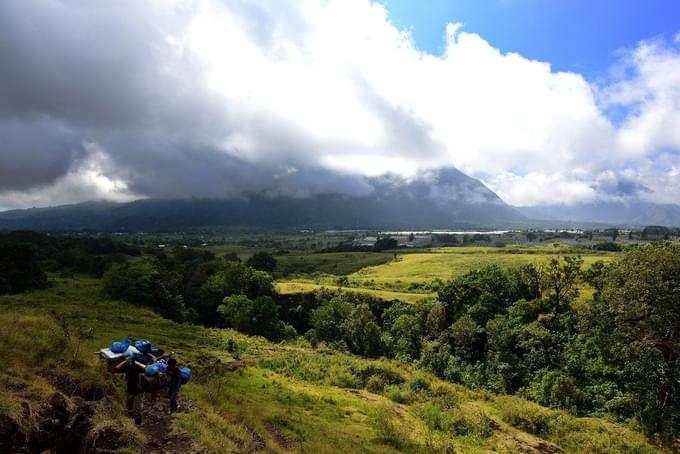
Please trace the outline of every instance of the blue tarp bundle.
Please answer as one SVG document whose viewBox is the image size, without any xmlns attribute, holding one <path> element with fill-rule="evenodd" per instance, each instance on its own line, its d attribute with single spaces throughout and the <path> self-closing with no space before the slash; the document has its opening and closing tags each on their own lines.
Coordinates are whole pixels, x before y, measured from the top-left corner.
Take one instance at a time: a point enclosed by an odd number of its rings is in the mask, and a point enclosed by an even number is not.
<svg viewBox="0 0 680 454">
<path fill-rule="evenodd" d="M 153 377 L 157 376 L 160 372 L 158 367 L 156 363 L 150 365 L 145 368 L 144 374 L 149 377 Z"/>
<path fill-rule="evenodd" d="M 113 342 L 111 346 L 111 351 L 114 353 L 118 354 L 126 352 L 130 345 L 131 345 L 131 341 L 128 339 L 120 341 L 114 342 Z"/>
<path fill-rule="evenodd" d="M 165 358 L 160 360 L 153 364 L 157 367 L 157 368 L 160 373 L 165 373 L 167 369 L 167 358 L 166 360 Z"/>
<path fill-rule="evenodd" d="M 180 368 L 181 383 L 184 384 L 188 383 L 191 377 L 191 369 L 187 367 L 182 367 L 184 368 Z"/>
<path fill-rule="evenodd" d="M 135 343 L 135 347 L 142 353 L 146 354 L 151 352 L 152 347 L 150 341 L 146 340 L 137 340 Z"/>
</svg>

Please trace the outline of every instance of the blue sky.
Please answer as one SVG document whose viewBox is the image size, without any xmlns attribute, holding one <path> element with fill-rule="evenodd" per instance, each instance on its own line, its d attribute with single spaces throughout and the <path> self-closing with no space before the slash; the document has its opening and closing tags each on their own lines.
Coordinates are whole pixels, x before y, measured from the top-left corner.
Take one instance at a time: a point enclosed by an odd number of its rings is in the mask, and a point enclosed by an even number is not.
<svg viewBox="0 0 680 454">
<path fill-rule="evenodd" d="M 383 0 L 393 23 L 403 29 L 411 28 L 416 45 L 421 49 L 434 54 L 440 54 L 444 45 L 444 31 L 447 23 L 462 22 L 464 31 L 479 34 L 493 46 L 504 52 L 517 52 L 525 57 L 551 63 L 554 70 L 579 72 L 589 79 L 601 78 L 616 60 L 616 50 L 634 47 L 639 41 L 659 37 L 671 40 L 680 28 L 680 1 L 676 0 L 429 0 L 425 1 L 407 0 Z"/>
</svg>

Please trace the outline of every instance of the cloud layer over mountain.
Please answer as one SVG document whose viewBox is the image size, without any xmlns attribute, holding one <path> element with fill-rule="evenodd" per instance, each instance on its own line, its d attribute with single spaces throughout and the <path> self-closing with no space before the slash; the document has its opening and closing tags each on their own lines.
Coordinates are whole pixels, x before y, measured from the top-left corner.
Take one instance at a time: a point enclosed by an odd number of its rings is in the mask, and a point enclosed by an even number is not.
<svg viewBox="0 0 680 454">
<path fill-rule="evenodd" d="M 364 177 L 393 173 L 408 179 L 432 169 L 454 166 L 482 180 L 509 203 L 519 205 L 638 200 L 675 203 L 680 197 L 680 41 L 651 40 L 621 53 L 620 63 L 605 80 L 588 82 L 580 74 L 552 72 L 549 63 L 528 60 L 517 54 L 502 54 L 477 35 L 455 23 L 448 26 L 442 56 L 418 51 L 407 32 L 394 27 L 384 6 L 364 0 L 320 0 L 261 2 L 250 0 L 201 0 L 92 2 L 83 0 L 4 0 L 0 10 L 0 208 L 45 205 L 92 199 L 127 200 L 140 197 L 235 196 L 248 191 L 301 195 L 329 192 L 364 194 L 374 189 Z"/>
</svg>

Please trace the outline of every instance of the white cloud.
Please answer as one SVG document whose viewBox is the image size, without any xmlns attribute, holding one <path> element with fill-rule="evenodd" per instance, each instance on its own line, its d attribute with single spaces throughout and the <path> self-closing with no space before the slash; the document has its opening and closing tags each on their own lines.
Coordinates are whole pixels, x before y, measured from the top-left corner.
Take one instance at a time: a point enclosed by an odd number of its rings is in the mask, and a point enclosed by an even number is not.
<svg viewBox="0 0 680 454">
<path fill-rule="evenodd" d="M 28 191 L 8 191 L 0 194 L 5 209 L 27 207 L 38 207 L 72 203 L 75 200 L 107 200 L 119 202 L 126 202 L 144 197 L 130 191 L 125 181 L 119 177 L 106 176 L 111 173 L 112 162 L 106 153 L 96 143 L 84 143 L 83 147 L 87 156 L 77 165 L 55 183 L 48 188 L 39 187 Z"/>
<path fill-rule="evenodd" d="M 170 9 L 165 3 L 148 2 L 135 24 L 151 24 L 163 41 L 144 42 L 142 25 L 130 39 L 140 48 L 152 49 L 153 57 L 138 60 L 159 64 L 159 71 L 173 81 L 162 104 L 156 87 L 141 108 L 129 113 L 143 125 L 143 141 L 126 129 L 124 140 L 110 142 L 99 152 L 110 160 L 109 164 L 76 163 L 51 189 L 0 193 L 0 202 L 7 199 L 52 203 L 57 192 L 74 200 L 96 196 L 126 199 L 142 186 L 141 195 L 154 195 L 148 175 L 179 161 L 185 167 L 209 160 L 197 150 L 210 146 L 210 160 L 218 156 L 281 169 L 315 166 L 344 174 L 377 175 L 391 171 L 409 177 L 428 169 L 453 165 L 480 178 L 508 202 L 516 205 L 569 204 L 626 197 L 680 199 L 680 186 L 675 182 L 680 164 L 679 154 L 661 152 L 680 149 L 680 53 L 675 45 L 646 41 L 624 56 L 624 73 L 633 75 L 597 87 L 576 73 L 554 72 L 548 63 L 530 60 L 514 53 L 503 54 L 478 35 L 455 23 L 443 30 L 444 52 L 439 56 L 418 51 L 408 32 L 394 27 L 384 6 L 365 0 L 318 0 L 263 2 L 244 0 L 175 0 Z M 156 152 L 146 165 L 137 155 L 146 149 L 127 151 L 127 143 L 156 143 L 169 140 L 169 149 L 181 142 L 181 160 Z M 632 112 L 616 127 L 605 113 L 615 107 Z M 101 144 L 110 138 L 88 128 L 87 138 Z M 613 194 L 607 188 L 647 188 L 640 192 Z M 204 178 L 182 178 L 188 192 Z M 184 159 L 187 147 L 197 154 L 196 159 Z M 121 71 L 135 72 L 121 57 Z M 79 183 L 93 191 L 74 191 Z M 113 17 L 126 8 L 108 10 Z M 248 189 L 258 188 L 254 181 L 248 181 Z M 57 112 L 45 112 L 67 122 Z M 219 187 L 208 192 L 219 194 Z"/>
<path fill-rule="evenodd" d="M 389 22 L 387 11 L 380 5 L 361 0 L 306 2 L 296 16 L 305 22 L 303 35 L 276 34 L 276 44 L 263 48 L 254 43 L 228 6 L 212 6 L 196 15 L 186 44 L 206 61 L 212 86 L 241 110 L 255 117 L 272 111 L 294 122 L 309 133 L 315 143 L 320 164 L 339 171 L 375 175 L 389 171 L 408 176 L 426 168 L 454 165 L 481 177 L 511 203 L 522 205 L 597 201 L 597 174 L 606 169 L 621 170 L 631 157 L 643 157 L 664 145 L 678 146 L 674 138 L 669 144 L 658 137 L 671 137 L 658 129 L 680 134 L 680 127 L 658 121 L 659 116 L 680 111 L 671 101 L 644 110 L 618 130 L 608 120 L 595 99 L 600 93 L 579 74 L 552 71 L 548 63 L 529 60 L 515 53 L 502 54 L 477 34 L 465 32 L 459 23 L 447 26 L 445 51 L 441 57 L 417 51 L 408 33 L 397 29 Z M 621 81 L 607 89 L 610 104 L 630 101 L 624 96 L 645 99 L 647 90 L 665 94 L 680 87 L 675 78 L 680 74 L 661 76 L 674 68 L 673 53 L 644 44 L 634 52 L 631 62 L 640 72 L 639 80 Z M 395 131 L 395 121 L 376 106 L 376 98 L 381 105 L 415 118 L 430 140 L 408 143 L 408 135 Z M 270 159 L 269 150 L 259 147 L 256 129 L 247 141 L 249 159 Z"/>
</svg>

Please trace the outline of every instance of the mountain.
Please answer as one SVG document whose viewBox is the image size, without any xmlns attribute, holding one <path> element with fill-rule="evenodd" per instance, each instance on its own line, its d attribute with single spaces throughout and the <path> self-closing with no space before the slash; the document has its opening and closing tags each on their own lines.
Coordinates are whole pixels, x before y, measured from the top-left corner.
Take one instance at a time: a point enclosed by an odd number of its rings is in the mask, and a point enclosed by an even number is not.
<svg viewBox="0 0 680 454">
<path fill-rule="evenodd" d="M 559 206 L 559 205 L 517 208 L 526 216 L 533 219 L 584 222 L 600 222 L 610 224 L 633 226 L 658 225 L 673 226 L 680 226 L 680 205 L 670 204 L 657 204 L 646 202 L 637 201 L 626 203 L 601 203 L 583 204 L 571 206 Z"/>
<path fill-rule="evenodd" d="M 260 194 L 252 194 L 230 199 L 143 199 L 127 203 L 93 202 L 45 208 L 6 211 L 0 214 L 0 230 L 25 229 L 48 231 L 182 231 L 200 229 L 245 228 L 386 228 L 409 229 L 459 228 L 514 224 L 526 221 L 525 216 L 507 204 L 480 182 L 455 169 L 451 168 L 427 173 L 414 180 L 408 180 L 392 175 L 367 179 L 366 183 L 371 190 L 365 195 L 321 194 L 300 197 Z"/>
</svg>

